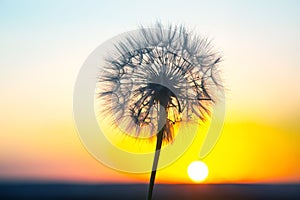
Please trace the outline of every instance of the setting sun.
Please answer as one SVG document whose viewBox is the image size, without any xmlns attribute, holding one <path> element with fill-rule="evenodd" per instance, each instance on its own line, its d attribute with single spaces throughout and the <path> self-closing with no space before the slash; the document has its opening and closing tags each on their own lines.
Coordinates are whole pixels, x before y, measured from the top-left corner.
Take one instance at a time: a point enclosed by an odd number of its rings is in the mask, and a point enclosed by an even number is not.
<svg viewBox="0 0 300 200">
<path fill-rule="evenodd" d="M 189 176 L 192 181 L 199 183 L 204 181 L 207 177 L 209 172 L 207 167 L 206 164 L 201 161 L 193 161 L 188 167 L 187 171 Z"/>
</svg>

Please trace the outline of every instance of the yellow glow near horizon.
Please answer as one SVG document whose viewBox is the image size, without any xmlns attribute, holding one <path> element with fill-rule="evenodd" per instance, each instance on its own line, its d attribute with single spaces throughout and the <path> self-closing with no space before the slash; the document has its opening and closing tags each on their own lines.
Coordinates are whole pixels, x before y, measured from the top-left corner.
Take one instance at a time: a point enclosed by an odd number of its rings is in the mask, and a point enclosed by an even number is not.
<svg viewBox="0 0 300 200">
<path fill-rule="evenodd" d="M 200 161 L 193 161 L 188 167 L 187 171 L 190 178 L 193 182 L 199 183 L 204 181 L 207 177 L 209 172 L 208 168 L 204 162 Z"/>
<path fill-rule="evenodd" d="M 279 126 L 260 124 L 253 122 L 237 122 L 233 123 L 225 123 L 222 134 L 215 147 L 208 156 L 203 159 L 209 169 L 209 173 L 205 183 L 265 183 L 276 183 L 295 182 L 300 179 L 299 169 L 300 163 L 298 156 L 300 152 L 299 146 L 300 136 L 298 133 L 299 128 Z M 186 172 L 188 165 L 199 158 L 199 152 L 202 142 L 200 132 L 191 146 L 175 163 L 159 171 L 157 175 L 157 182 L 166 183 L 192 183 Z"/>
</svg>

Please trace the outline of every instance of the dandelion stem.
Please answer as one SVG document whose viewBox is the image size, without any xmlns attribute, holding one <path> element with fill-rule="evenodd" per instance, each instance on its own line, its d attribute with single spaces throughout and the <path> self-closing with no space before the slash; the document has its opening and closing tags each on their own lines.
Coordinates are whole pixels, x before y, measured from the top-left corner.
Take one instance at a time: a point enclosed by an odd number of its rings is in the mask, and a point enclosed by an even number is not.
<svg viewBox="0 0 300 200">
<path fill-rule="evenodd" d="M 146 199 L 150 200 L 152 199 L 152 195 L 155 179 L 157 167 L 160 154 L 160 150 L 162 145 L 163 138 L 163 134 L 165 127 L 165 125 L 159 132 L 157 135 L 157 139 L 155 155 L 153 163 L 151 175 L 150 180 L 148 194 L 148 198 Z"/>
<path fill-rule="evenodd" d="M 152 167 L 152 170 L 150 178 L 149 188 L 148 193 L 148 198 L 146 199 L 151 200 L 152 198 L 152 196 L 155 179 L 160 153 L 161 148 L 164 135 L 165 130 L 166 132 L 167 125 L 166 127 L 167 113 L 166 114 L 168 102 L 169 97 L 167 97 L 163 95 L 159 95 L 159 102 L 161 106 L 162 104 L 163 110 L 161 107 L 159 110 L 159 114 L 158 125 L 159 123 L 158 129 L 160 129 L 159 132 L 158 130 L 157 138 L 156 149 Z M 160 127 L 161 127 L 162 127 L 161 130 Z"/>
</svg>

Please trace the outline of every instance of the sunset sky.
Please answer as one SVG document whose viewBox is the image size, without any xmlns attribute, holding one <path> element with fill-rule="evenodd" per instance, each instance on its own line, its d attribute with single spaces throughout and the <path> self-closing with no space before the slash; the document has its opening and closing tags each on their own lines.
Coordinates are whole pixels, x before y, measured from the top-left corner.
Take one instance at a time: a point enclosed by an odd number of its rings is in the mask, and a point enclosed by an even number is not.
<svg viewBox="0 0 300 200">
<path fill-rule="evenodd" d="M 226 92 L 226 116 L 222 133 L 218 143 L 208 156 L 203 159 L 209 169 L 209 175 L 205 183 L 300 183 L 300 61 L 299 57 L 300 47 L 300 1 L 193 1 L 189 0 L 181 1 L 63 1 L 16 1 L 0 0 L 0 134 L 0 180 L 28 180 L 94 182 L 148 182 L 149 174 L 131 174 L 118 172 L 103 165 L 87 152 L 79 138 L 73 116 L 73 92 L 77 76 L 84 62 L 91 52 L 105 41 L 121 33 L 137 29 L 140 24 L 150 25 L 157 20 L 167 23 L 184 24 L 197 33 L 212 38 L 216 48 L 223 54 L 223 61 L 220 65 Z M 187 174 L 187 166 L 193 161 L 198 159 L 203 136 L 199 133 L 191 146 L 176 162 L 158 172 L 156 181 L 163 183 L 192 183 Z"/>
</svg>

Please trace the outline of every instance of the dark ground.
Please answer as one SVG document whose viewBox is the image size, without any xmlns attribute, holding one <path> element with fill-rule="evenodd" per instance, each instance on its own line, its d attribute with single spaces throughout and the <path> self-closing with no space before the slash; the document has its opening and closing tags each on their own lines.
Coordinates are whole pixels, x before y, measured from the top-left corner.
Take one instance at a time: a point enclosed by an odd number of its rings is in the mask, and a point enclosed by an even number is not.
<svg viewBox="0 0 300 200">
<path fill-rule="evenodd" d="M 13 199 L 37 200 L 38 199 L 45 200 L 78 199 L 76 200 L 91 199 L 145 199 L 147 191 L 147 185 L 139 184 L 116 185 L 90 184 L 73 184 L 51 183 L 0 183 L 0 200 Z M 153 199 L 160 200 L 176 199 L 183 200 L 192 200 L 196 199 L 203 200 L 221 200 L 226 199 L 230 200 L 237 199 L 249 200 L 266 199 L 296 199 L 300 200 L 300 184 L 296 185 L 268 185 L 264 184 L 260 185 L 238 184 L 216 185 L 165 185 L 161 184 L 159 185 L 155 185 Z"/>
</svg>

